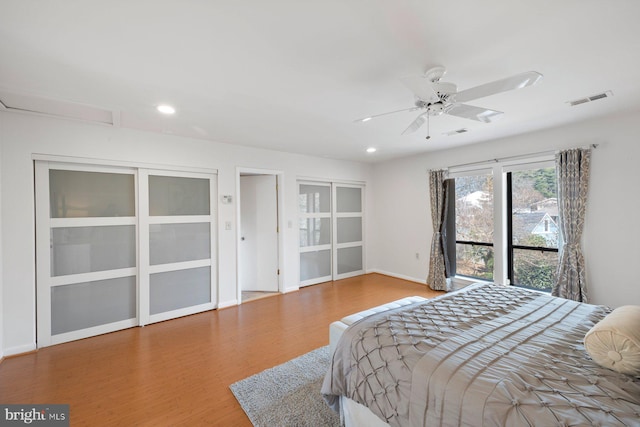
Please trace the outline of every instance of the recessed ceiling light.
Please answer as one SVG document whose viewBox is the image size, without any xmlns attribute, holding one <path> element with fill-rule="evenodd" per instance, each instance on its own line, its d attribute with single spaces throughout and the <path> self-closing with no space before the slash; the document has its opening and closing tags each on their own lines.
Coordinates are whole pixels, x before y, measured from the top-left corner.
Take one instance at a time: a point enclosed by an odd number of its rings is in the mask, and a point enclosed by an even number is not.
<svg viewBox="0 0 640 427">
<path fill-rule="evenodd" d="M 157 106 L 157 110 L 162 113 L 165 114 L 173 114 L 176 112 L 175 108 L 169 105 L 165 104 L 162 104 Z"/>
<path fill-rule="evenodd" d="M 369 147 L 371 148 L 367 148 L 366 151 L 368 153 L 373 153 L 377 151 L 377 149 L 373 147 Z"/>
</svg>

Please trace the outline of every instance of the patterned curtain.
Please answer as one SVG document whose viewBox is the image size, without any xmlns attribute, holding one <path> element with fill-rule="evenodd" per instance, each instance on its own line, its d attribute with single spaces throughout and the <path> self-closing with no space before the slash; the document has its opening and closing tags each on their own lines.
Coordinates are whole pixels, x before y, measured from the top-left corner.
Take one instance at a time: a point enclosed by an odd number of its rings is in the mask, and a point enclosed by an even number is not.
<svg viewBox="0 0 640 427">
<path fill-rule="evenodd" d="M 556 157 L 556 166 L 558 177 L 558 192 L 559 224 L 562 245 L 555 283 L 552 290 L 552 295 L 582 302 L 588 302 L 587 289 L 585 277 L 585 263 L 580 243 L 584 225 L 590 166 L 591 149 L 582 149 L 578 148 L 560 152 Z"/>
<path fill-rule="evenodd" d="M 429 172 L 430 202 L 433 229 L 434 231 L 432 239 L 427 282 L 432 290 L 448 290 L 448 283 L 446 271 L 445 254 L 444 246 L 445 244 L 442 233 L 443 222 L 446 215 L 445 190 L 444 182 L 445 170 L 433 170 Z"/>
</svg>

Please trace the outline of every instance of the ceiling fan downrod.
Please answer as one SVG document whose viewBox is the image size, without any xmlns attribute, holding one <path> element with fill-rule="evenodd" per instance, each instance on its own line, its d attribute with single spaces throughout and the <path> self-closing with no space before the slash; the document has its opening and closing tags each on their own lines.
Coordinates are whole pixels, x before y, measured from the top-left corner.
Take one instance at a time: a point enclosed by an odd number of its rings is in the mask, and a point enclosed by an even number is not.
<svg viewBox="0 0 640 427">
<path fill-rule="evenodd" d="M 426 140 L 429 140 L 430 138 L 430 117 L 429 119 L 430 114 L 429 114 L 430 112 L 428 108 L 427 119 L 427 133 Z"/>
</svg>

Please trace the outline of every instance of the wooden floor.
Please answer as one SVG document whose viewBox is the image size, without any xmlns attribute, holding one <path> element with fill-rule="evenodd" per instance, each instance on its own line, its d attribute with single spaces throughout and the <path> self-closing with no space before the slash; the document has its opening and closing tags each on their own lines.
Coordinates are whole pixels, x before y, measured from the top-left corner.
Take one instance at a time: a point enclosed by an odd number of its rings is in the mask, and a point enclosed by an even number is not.
<svg viewBox="0 0 640 427">
<path fill-rule="evenodd" d="M 143 327 L 139 327 L 42 349 L 35 353 L 5 359 L 0 365 L 0 403 L 44 404 L 51 403 L 69 403 L 71 426 L 117 425 L 122 426 L 147 425 L 151 426 L 204 425 L 251 426 L 250 422 L 228 388 L 232 383 L 327 344 L 329 323 L 349 314 L 407 296 L 416 295 L 431 297 L 439 294 L 422 285 L 376 274 L 368 275 L 306 287 L 299 291 L 253 301 L 234 307 L 212 311 Z"/>
</svg>

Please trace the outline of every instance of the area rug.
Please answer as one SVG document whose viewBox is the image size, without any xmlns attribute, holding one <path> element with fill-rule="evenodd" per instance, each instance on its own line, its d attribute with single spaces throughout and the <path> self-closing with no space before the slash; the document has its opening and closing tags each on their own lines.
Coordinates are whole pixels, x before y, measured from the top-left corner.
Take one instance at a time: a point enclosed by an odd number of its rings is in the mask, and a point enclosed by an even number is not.
<svg viewBox="0 0 640 427">
<path fill-rule="evenodd" d="M 229 387 L 254 426 L 258 427 L 319 426 L 339 426 L 339 416 L 329 408 L 323 399 L 320 390 L 324 376 L 328 369 L 330 361 L 329 347 L 325 346 L 235 383 Z"/>
</svg>

